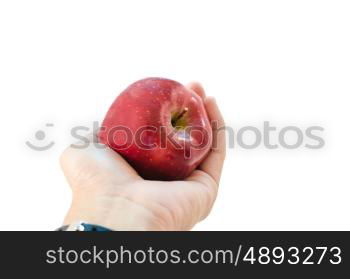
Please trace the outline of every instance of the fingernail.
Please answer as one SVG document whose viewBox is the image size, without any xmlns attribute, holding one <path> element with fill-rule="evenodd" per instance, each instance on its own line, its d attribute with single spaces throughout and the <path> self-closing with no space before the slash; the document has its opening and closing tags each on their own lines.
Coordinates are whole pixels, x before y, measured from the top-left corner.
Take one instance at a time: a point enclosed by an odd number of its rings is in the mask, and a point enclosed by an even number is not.
<svg viewBox="0 0 350 279">
<path fill-rule="evenodd" d="M 210 96 L 206 98 L 216 104 L 216 98 L 212 96 Z"/>
</svg>

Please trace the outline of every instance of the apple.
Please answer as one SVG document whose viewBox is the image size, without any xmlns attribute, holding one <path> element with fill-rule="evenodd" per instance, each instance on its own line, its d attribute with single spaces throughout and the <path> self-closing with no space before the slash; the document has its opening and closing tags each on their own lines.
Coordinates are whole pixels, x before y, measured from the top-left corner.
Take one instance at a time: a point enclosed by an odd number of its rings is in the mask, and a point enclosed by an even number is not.
<svg viewBox="0 0 350 279">
<path fill-rule="evenodd" d="M 105 117 L 98 135 L 99 142 L 108 146 L 121 155 L 143 178 L 151 180 L 181 180 L 187 177 L 194 171 L 207 155 L 211 147 L 212 141 L 212 129 L 202 100 L 196 93 L 175 81 L 163 78 L 146 78 L 133 83 L 118 96 L 111 106 Z"/>
</svg>

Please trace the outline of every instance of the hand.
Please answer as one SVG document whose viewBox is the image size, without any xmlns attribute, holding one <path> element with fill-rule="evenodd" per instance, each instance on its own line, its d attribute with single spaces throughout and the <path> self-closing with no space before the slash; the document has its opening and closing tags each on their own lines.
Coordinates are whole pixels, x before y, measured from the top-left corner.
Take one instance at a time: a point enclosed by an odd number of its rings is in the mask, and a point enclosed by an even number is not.
<svg viewBox="0 0 350 279">
<path fill-rule="evenodd" d="M 81 220 L 93 224 L 101 225 L 114 230 L 188 230 L 208 215 L 216 198 L 225 155 L 225 135 L 223 129 L 218 130 L 225 125 L 222 116 L 214 99 L 206 97 L 203 88 L 196 82 L 188 86 L 203 99 L 210 121 L 216 121 L 218 125 L 213 128 L 213 146 L 207 158 L 186 180 L 166 182 L 162 181 L 149 181 L 142 179 L 130 165 L 117 153 L 107 147 L 102 149 L 91 143 L 96 140 L 92 138 L 89 147 L 82 149 L 70 147 L 63 152 L 60 160 L 63 171 L 71 187 L 73 195 L 72 204 L 63 223 L 67 225 Z"/>
</svg>

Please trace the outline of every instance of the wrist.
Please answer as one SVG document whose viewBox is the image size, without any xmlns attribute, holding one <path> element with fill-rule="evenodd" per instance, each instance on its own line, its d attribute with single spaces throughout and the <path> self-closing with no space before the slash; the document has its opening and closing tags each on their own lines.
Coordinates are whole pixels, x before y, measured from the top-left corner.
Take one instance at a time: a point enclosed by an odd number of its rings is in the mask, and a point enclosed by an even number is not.
<svg viewBox="0 0 350 279">
<path fill-rule="evenodd" d="M 151 213 L 141 206 L 121 197 L 105 197 L 97 196 L 92 198 L 85 195 L 84 196 L 78 195 L 74 195 L 71 206 L 64 220 L 64 225 L 69 225 L 81 221 L 102 226 L 117 231 L 139 231 L 158 230 L 158 227 Z"/>
</svg>

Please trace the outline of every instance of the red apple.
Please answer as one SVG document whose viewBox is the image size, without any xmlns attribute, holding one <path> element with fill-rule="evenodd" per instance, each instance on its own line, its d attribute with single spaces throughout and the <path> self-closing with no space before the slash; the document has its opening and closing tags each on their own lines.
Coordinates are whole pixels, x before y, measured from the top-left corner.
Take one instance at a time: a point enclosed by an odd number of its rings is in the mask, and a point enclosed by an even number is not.
<svg viewBox="0 0 350 279">
<path fill-rule="evenodd" d="M 136 171 L 145 179 L 158 180 L 181 180 L 190 175 L 203 160 L 211 148 L 212 140 L 212 130 L 202 99 L 195 93 L 176 81 L 162 78 L 146 78 L 132 84 L 119 95 L 111 106 L 103 122 L 98 137 L 100 142 L 108 146 L 123 156 Z"/>
</svg>

